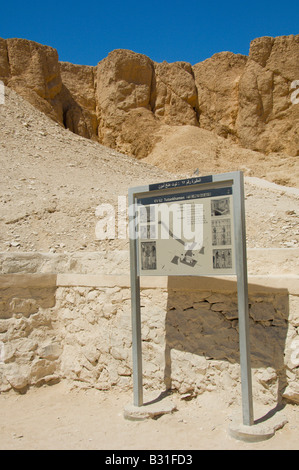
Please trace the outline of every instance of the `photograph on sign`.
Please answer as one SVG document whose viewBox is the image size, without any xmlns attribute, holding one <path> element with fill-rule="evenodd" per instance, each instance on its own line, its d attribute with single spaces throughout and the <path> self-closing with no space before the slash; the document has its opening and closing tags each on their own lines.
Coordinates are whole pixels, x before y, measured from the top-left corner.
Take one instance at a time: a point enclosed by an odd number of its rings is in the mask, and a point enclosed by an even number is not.
<svg viewBox="0 0 299 470">
<path fill-rule="evenodd" d="M 137 198 L 138 258 L 139 275 L 201 275 L 234 274 L 234 247 L 232 186 L 221 188 L 213 188 L 206 190 L 192 190 L 164 195 L 148 196 Z"/>
</svg>

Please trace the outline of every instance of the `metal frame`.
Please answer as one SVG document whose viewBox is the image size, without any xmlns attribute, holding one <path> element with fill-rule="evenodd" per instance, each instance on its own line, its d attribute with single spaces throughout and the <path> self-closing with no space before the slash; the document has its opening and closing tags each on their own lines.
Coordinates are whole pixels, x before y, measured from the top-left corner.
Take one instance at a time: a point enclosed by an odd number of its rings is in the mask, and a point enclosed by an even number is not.
<svg viewBox="0 0 299 470">
<path fill-rule="evenodd" d="M 247 265 L 245 215 L 243 172 L 236 171 L 217 175 L 212 175 L 199 178 L 194 178 L 131 188 L 128 193 L 129 215 L 130 257 L 131 297 L 132 321 L 132 349 L 133 371 L 133 391 L 134 405 L 138 407 L 143 406 L 142 363 L 141 313 L 140 308 L 140 277 L 138 273 L 138 245 L 136 235 L 136 222 L 137 212 L 136 201 L 142 195 L 146 195 L 150 192 L 159 194 L 167 192 L 176 191 L 180 188 L 211 187 L 231 182 L 233 190 L 235 253 L 235 263 L 237 279 L 240 359 L 242 399 L 243 424 L 250 427 L 253 423 L 252 385 L 250 355 L 249 330 Z"/>
</svg>

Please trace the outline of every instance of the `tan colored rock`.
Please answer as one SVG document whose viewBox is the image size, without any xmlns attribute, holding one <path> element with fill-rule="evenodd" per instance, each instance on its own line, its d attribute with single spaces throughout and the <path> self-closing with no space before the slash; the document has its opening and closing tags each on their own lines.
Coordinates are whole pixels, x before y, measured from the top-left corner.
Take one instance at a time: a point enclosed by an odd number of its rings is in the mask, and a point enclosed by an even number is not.
<svg viewBox="0 0 299 470">
<path fill-rule="evenodd" d="M 149 121 L 149 126 L 154 125 L 152 122 L 151 107 L 151 86 L 154 69 L 152 61 L 146 56 L 129 51 L 121 50 L 115 50 L 97 65 L 97 89 L 96 93 L 99 128 L 99 140 L 105 145 L 123 151 L 127 153 L 136 154 L 143 139 L 142 132 L 140 133 L 139 128 L 143 129 L 143 120 L 146 115 L 146 122 Z M 141 114 L 136 113 L 137 109 Z M 145 113 L 146 110 L 150 112 Z"/>
<path fill-rule="evenodd" d="M 7 80 L 9 76 L 9 64 L 8 59 L 7 44 L 5 39 L 0 38 L 0 80 L 7 84 Z"/>
<path fill-rule="evenodd" d="M 258 38 L 252 41 L 248 60 L 243 74 L 240 81 L 239 92 L 239 106 L 236 129 L 241 146 L 268 153 L 273 152 L 284 152 L 294 156 L 299 155 L 299 106 L 291 102 L 291 83 L 299 77 L 299 64 L 298 60 L 299 50 L 299 35 L 295 36 L 291 35 L 274 38 L 268 37 Z"/>
<path fill-rule="evenodd" d="M 121 129 L 117 137 L 117 148 L 121 150 L 124 153 L 133 155 L 138 158 L 144 158 L 151 152 L 154 147 L 155 143 L 159 141 L 159 137 L 158 134 L 161 126 L 155 118 L 152 112 L 144 108 L 140 107 L 141 108 L 132 109 L 126 116 L 121 127 Z"/>
<path fill-rule="evenodd" d="M 294 382 L 289 385 L 288 385 L 283 393 L 283 398 L 285 398 L 288 400 L 289 400 L 294 403 L 299 404 L 299 389 L 298 382 Z"/>
<path fill-rule="evenodd" d="M 66 128 L 79 135 L 96 140 L 97 140 L 97 121 L 96 110 L 95 87 L 95 76 L 96 68 L 91 66 L 76 65 L 66 62 L 60 62 L 60 71 L 63 84 L 63 88 L 62 92 L 64 107 L 64 123 Z"/>
<path fill-rule="evenodd" d="M 51 47 L 45 46 L 29 40 L 13 38 L 5 40 L 0 38 L 0 78 L 5 84 L 14 90 L 38 109 L 73 132 L 84 137 L 97 139 L 97 124 L 95 95 L 94 72 L 93 67 L 75 65 L 66 63 L 59 63 L 57 51 Z"/>
<path fill-rule="evenodd" d="M 29 87 L 44 99 L 51 100 L 60 92 L 62 86 L 58 61 L 58 55 L 56 50 L 48 46 L 41 45 L 37 43 L 23 39 L 7 39 L 7 49 L 9 58 L 10 78 L 10 86 L 20 86 L 21 87 L 25 85 Z"/>
<path fill-rule="evenodd" d="M 153 111 L 156 117 L 157 117 L 166 124 L 175 125 L 198 125 L 198 104 L 197 91 L 192 68 L 190 64 L 185 62 L 177 62 L 169 64 L 165 61 L 160 64 L 155 63 L 155 72 L 152 98 L 153 104 Z"/>
<path fill-rule="evenodd" d="M 221 52 L 202 62 L 197 64 L 193 68 L 198 94 L 200 126 L 205 129 L 215 131 L 218 135 L 234 137 L 235 133 L 235 124 L 238 113 L 239 98 L 238 95 L 239 82 L 244 70 L 247 61 L 247 57 L 240 54 L 234 54 L 230 52 Z"/>
<path fill-rule="evenodd" d="M 299 50 L 299 34 L 274 38 L 270 37 L 256 38 L 251 44 L 249 57 L 229 52 L 219 53 L 193 67 L 187 62 L 156 63 L 146 56 L 131 51 L 118 49 L 113 51 L 95 67 L 59 62 L 57 51 L 53 48 L 23 39 L 0 39 L 0 80 L 23 96 L 37 108 L 76 134 L 99 141 L 105 145 L 140 158 L 147 157 L 166 134 L 177 133 L 177 126 L 199 127 L 231 140 L 245 148 L 268 154 L 272 152 L 294 156 L 299 155 L 299 139 L 298 132 L 299 108 L 292 98 L 293 85 L 299 76 L 298 54 Z M 217 145 L 213 162 L 218 165 L 217 158 L 222 156 L 222 149 Z"/>
<path fill-rule="evenodd" d="M 196 126 L 165 126 L 159 129 L 160 138 L 144 161 L 163 169 L 169 169 L 183 175 L 187 173 L 192 175 L 197 168 L 201 175 L 241 170 L 248 176 L 257 176 L 279 184 L 297 187 L 299 175 L 297 159 L 282 153 L 265 155 L 261 152 L 241 148 L 237 143 L 219 136 L 212 132 Z M 260 226 L 255 229 L 260 231 Z"/>
<path fill-rule="evenodd" d="M 58 96 L 62 89 L 62 84 L 57 51 L 51 47 L 42 45 L 35 42 L 22 39 L 13 38 L 6 40 L 7 51 L 7 55 L 9 59 L 9 66 L 6 70 L 8 73 L 5 78 L 4 82 L 29 101 L 29 102 L 55 120 L 62 122 L 62 106 Z"/>
<path fill-rule="evenodd" d="M 109 54 L 107 58 L 100 62 L 97 67 L 97 98 L 99 129 L 99 139 L 103 144 L 134 155 L 140 158 L 147 156 L 159 138 L 158 134 L 162 124 L 179 125 L 198 125 L 198 110 L 197 93 L 191 65 L 183 62 L 157 64 L 144 55 L 124 50 L 115 50 Z"/>
</svg>

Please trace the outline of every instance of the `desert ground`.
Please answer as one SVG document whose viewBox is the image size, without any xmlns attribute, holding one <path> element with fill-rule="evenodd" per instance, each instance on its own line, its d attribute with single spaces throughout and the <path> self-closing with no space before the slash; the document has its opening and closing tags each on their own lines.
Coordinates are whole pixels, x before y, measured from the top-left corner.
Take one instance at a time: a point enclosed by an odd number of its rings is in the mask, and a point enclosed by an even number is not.
<svg viewBox="0 0 299 470">
<path fill-rule="evenodd" d="M 240 413 L 240 403 L 229 403 L 228 396 L 214 392 L 208 392 L 191 400 L 182 399 L 178 394 L 170 397 L 177 409 L 171 414 L 166 414 L 158 418 L 141 421 L 126 420 L 123 415 L 125 406 L 132 402 L 132 396 L 130 392 L 111 391 L 105 392 L 92 389 L 86 390 L 73 389 L 70 384 L 63 383 L 31 390 L 24 395 L 17 395 L 14 391 L 0 396 L 0 410 L 1 426 L 0 449 L 59 450 L 117 450 L 121 451 L 140 450 L 184 450 L 298 450 L 299 406 L 289 405 L 277 412 L 287 417 L 288 423 L 271 438 L 260 442 L 250 443 L 235 439 L 229 435 L 229 425 L 232 418 Z M 256 404 L 254 408 L 254 416 L 257 421 L 273 411 L 273 407 Z M 145 404 L 148 398 L 159 397 L 159 392 L 145 392 Z"/>
</svg>

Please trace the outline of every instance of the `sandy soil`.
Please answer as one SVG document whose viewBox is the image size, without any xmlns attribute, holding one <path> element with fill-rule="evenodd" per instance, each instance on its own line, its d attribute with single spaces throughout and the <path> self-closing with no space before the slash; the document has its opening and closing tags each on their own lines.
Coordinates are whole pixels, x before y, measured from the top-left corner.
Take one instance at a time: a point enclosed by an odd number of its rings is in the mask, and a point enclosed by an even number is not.
<svg viewBox="0 0 299 470">
<path fill-rule="evenodd" d="M 37 449 L 136 450 L 214 450 L 223 449 L 242 450 L 253 449 L 260 450 L 269 449 L 298 450 L 299 407 L 288 405 L 279 412 L 287 417 L 288 423 L 271 438 L 265 441 L 254 443 L 248 443 L 234 439 L 229 434 L 229 425 L 232 416 L 240 413 L 240 402 L 229 405 L 225 396 L 210 391 L 189 401 L 184 400 L 175 394 L 171 398 L 178 408 L 171 415 L 164 415 L 157 419 L 148 419 L 144 421 L 130 421 L 123 418 L 124 407 L 133 401 L 131 391 L 126 392 L 87 390 L 71 390 L 66 383 L 29 390 L 26 395 L 18 395 L 13 392 L 0 395 L 0 449 Z M 271 406 L 254 405 L 255 419 L 260 419 L 271 411 Z M 145 403 L 148 396 L 145 390 Z"/>
</svg>

